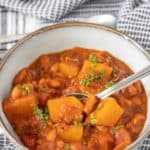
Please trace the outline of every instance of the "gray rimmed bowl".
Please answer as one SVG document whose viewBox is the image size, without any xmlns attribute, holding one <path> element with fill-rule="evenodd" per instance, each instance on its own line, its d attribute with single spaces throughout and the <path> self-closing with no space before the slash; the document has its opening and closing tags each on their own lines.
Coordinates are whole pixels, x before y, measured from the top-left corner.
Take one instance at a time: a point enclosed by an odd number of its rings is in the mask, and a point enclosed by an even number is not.
<svg viewBox="0 0 150 150">
<path fill-rule="evenodd" d="M 145 52 L 143 48 L 134 41 L 127 36 L 111 28 L 95 24 L 87 23 L 64 23 L 43 28 L 32 33 L 28 35 L 15 44 L 9 51 L 6 55 L 2 61 L 0 65 L 0 84 L 1 82 L 0 91 L 0 125 L 4 133 L 16 146 L 18 148 L 24 150 L 29 149 L 24 146 L 7 120 L 6 116 L 3 112 L 2 105 L 3 98 L 9 93 L 11 86 L 12 80 L 15 74 L 22 68 L 28 65 L 34 61 L 38 56 L 45 53 L 57 52 L 71 47 L 78 46 L 108 51 L 123 61 L 132 68 L 135 72 L 141 69 L 150 64 L 150 56 Z M 147 94 L 148 99 L 147 108 L 147 119 L 144 127 L 142 131 L 137 140 L 127 147 L 126 149 L 131 149 L 135 148 L 142 139 L 148 134 L 150 134 L 150 85 L 150 77 L 143 79 L 142 81 Z"/>
</svg>

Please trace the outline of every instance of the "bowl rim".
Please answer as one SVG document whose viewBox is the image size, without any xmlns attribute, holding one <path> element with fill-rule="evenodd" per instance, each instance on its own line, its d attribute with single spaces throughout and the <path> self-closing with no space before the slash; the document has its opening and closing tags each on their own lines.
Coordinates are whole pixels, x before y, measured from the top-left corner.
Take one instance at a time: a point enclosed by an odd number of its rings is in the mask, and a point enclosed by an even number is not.
<svg viewBox="0 0 150 150">
<path fill-rule="evenodd" d="M 81 22 L 68 22 L 64 23 L 60 23 L 43 27 L 28 34 L 22 38 L 17 41 L 6 53 L 4 57 L 2 59 L 0 65 L 0 73 L 7 60 L 16 49 L 25 42 L 29 40 L 33 37 L 40 34 L 41 33 L 48 32 L 46 31 L 53 30 L 58 28 L 71 27 L 88 27 L 93 28 L 100 29 L 111 32 L 118 35 L 124 39 L 128 41 L 133 45 L 136 47 L 150 60 L 150 54 L 139 44 L 132 38 L 125 34 L 111 27 L 110 27 L 103 25 L 93 23 Z M 0 115 L 0 127 L 2 128 L 3 132 L 10 140 L 14 145 L 22 149 L 23 150 L 27 150 L 27 147 L 18 143 L 16 139 L 10 134 L 9 133 L 6 128 Z M 144 134 L 142 135 L 141 135 L 140 139 L 135 140 L 136 142 L 130 145 L 126 148 L 129 149 L 135 147 L 141 140 L 142 139 L 148 135 L 150 133 L 147 131 L 142 133 Z"/>
</svg>

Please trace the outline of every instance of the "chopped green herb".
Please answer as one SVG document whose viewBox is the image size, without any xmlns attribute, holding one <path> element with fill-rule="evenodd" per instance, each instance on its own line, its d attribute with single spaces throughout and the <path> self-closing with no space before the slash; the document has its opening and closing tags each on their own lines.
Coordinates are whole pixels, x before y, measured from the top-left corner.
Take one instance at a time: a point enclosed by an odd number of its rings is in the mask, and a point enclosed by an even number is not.
<svg viewBox="0 0 150 150">
<path fill-rule="evenodd" d="M 90 80 L 87 78 L 82 80 L 81 79 L 80 85 L 87 86 L 91 85 L 90 84 Z"/>
<path fill-rule="evenodd" d="M 45 113 L 49 113 L 48 110 L 47 106 L 44 110 Z"/>
<path fill-rule="evenodd" d="M 81 126 L 81 122 L 75 121 L 72 123 L 77 126 Z"/>
<path fill-rule="evenodd" d="M 40 92 L 46 92 L 46 87 L 41 87 L 40 90 Z"/>
<path fill-rule="evenodd" d="M 94 72 L 92 72 L 89 77 L 90 82 L 91 81 L 98 78 L 98 74 L 97 74 Z"/>
<path fill-rule="evenodd" d="M 77 126 L 86 126 L 88 124 L 86 122 L 82 122 L 74 121 L 73 124 Z"/>
<path fill-rule="evenodd" d="M 109 81 L 111 82 L 107 82 L 105 85 L 105 87 L 106 89 L 112 87 L 114 83 L 114 81 Z"/>
<path fill-rule="evenodd" d="M 38 118 L 38 119 L 46 121 L 50 120 L 49 119 L 49 114 L 47 109 L 47 107 L 44 111 L 37 106 L 35 106 L 34 109 L 34 113 Z"/>
<path fill-rule="evenodd" d="M 43 111 L 37 106 L 35 106 L 34 109 L 34 113 L 39 119 L 43 120 Z"/>
<path fill-rule="evenodd" d="M 87 86 L 89 86 L 91 82 L 91 81 L 96 80 L 102 79 L 104 76 L 104 70 L 100 70 L 100 72 L 98 74 L 94 72 L 92 72 L 89 76 L 82 80 L 81 79 L 80 85 Z"/>
<path fill-rule="evenodd" d="M 100 70 L 99 74 L 98 75 L 100 79 L 104 78 L 104 74 L 105 76 L 104 71 L 105 70 Z"/>
<path fill-rule="evenodd" d="M 97 56 L 95 56 L 91 54 L 90 53 L 88 60 L 92 62 L 92 64 L 93 62 L 95 66 L 98 62 L 99 62 L 96 57 Z"/>
<path fill-rule="evenodd" d="M 96 125 L 97 124 L 97 120 L 94 118 L 92 119 L 91 120 L 91 125 Z"/>
<path fill-rule="evenodd" d="M 71 150 L 71 144 L 67 143 L 65 143 L 64 150 Z"/>
<path fill-rule="evenodd" d="M 124 125 L 118 125 L 114 128 L 118 130 L 125 127 L 124 126 Z"/>
<path fill-rule="evenodd" d="M 103 78 L 104 76 L 104 70 L 100 70 L 100 71 L 97 75 L 94 71 L 91 75 L 91 80 L 95 80 L 94 79 L 98 80 Z"/>
<path fill-rule="evenodd" d="M 115 83 L 116 82 L 120 79 L 117 77 L 115 78 L 114 79 L 110 81 L 105 84 L 105 88 L 107 88 L 112 87 Z"/>
<path fill-rule="evenodd" d="M 49 115 L 47 114 L 43 114 L 43 120 L 48 121 L 49 119 Z"/>
<path fill-rule="evenodd" d="M 97 121 L 94 115 L 95 114 L 91 114 L 90 116 L 91 120 L 91 125 L 96 125 L 97 123 Z"/>
<path fill-rule="evenodd" d="M 30 88 L 28 86 L 22 85 L 21 88 L 24 92 L 27 96 L 30 92 Z"/>
<path fill-rule="evenodd" d="M 87 122 L 82 122 L 82 126 L 86 126 L 87 124 Z"/>
</svg>

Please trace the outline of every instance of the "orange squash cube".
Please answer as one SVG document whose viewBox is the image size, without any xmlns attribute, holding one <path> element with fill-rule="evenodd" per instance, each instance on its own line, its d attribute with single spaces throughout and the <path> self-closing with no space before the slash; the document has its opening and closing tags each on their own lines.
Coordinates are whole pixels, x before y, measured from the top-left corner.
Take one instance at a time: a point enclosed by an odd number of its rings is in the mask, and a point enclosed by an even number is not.
<svg viewBox="0 0 150 150">
<path fill-rule="evenodd" d="M 121 116 L 124 112 L 123 108 L 118 104 L 114 98 L 110 97 L 109 97 L 105 99 L 104 102 L 101 103 L 96 110 L 95 109 L 94 115 L 97 121 L 97 124 L 107 126 L 114 126 L 120 118 Z"/>
<path fill-rule="evenodd" d="M 84 63 L 78 76 L 78 77 L 80 80 L 86 78 L 89 74 L 90 76 L 91 71 L 92 72 L 98 73 L 103 70 L 104 72 L 104 77 L 108 79 L 109 79 L 112 73 L 113 69 L 113 68 L 104 63 L 100 63 L 94 64 L 91 62 L 87 60 L 85 61 L 84 62 Z"/>
<path fill-rule="evenodd" d="M 36 102 L 36 97 L 33 95 L 26 95 L 28 96 L 24 96 L 20 98 L 16 99 L 12 101 L 6 100 L 8 101 L 4 101 L 3 105 L 4 107 L 4 111 L 6 114 L 10 122 L 13 122 L 15 120 L 21 119 L 19 118 L 29 117 L 34 114 L 34 107 L 36 106 L 37 100 Z"/>
<path fill-rule="evenodd" d="M 79 71 L 79 67 L 76 65 L 72 63 L 67 63 L 61 62 L 59 65 L 59 69 L 61 73 L 65 76 L 69 78 L 71 78 L 75 76 L 76 76 Z"/>
<path fill-rule="evenodd" d="M 71 126 L 66 126 L 63 128 L 60 127 L 60 129 L 58 126 L 57 130 L 59 137 L 63 140 L 67 142 L 73 142 L 80 141 L 82 139 L 83 133 L 83 127 L 81 126 L 69 125 Z"/>
<path fill-rule="evenodd" d="M 78 121 L 82 119 L 83 105 L 76 97 L 70 96 L 66 96 L 68 97 L 62 97 L 54 99 L 52 99 L 48 100 L 48 104 L 47 102 L 49 113 L 50 115 L 52 120 L 55 122 L 64 122 L 69 123 L 73 121 L 73 120 L 77 120 Z"/>
</svg>

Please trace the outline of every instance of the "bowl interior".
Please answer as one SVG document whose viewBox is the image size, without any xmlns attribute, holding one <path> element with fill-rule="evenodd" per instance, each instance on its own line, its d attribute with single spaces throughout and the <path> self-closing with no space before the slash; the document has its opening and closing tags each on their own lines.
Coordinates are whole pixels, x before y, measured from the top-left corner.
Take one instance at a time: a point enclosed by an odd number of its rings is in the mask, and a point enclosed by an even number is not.
<svg viewBox="0 0 150 150">
<path fill-rule="evenodd" d="M 0 114 L 2 122 L 2 126 L 6 128 L 6 135 L 8 131 L 11 136 L 9 136 L 12 140 L 12 136 L 18 142 L 20 143 L 19 138 L 18 138 L 8 122 L 2 110 L 2 101 L 9 91 L 11 87 L 11 83 L 14 76 L 20 69 L 26 66 L 31 63 L 40 55 L 46 53 L 57 52 L 71 47 L 78 46 L 96 49 L 103 50 L 107 50 L 115 56 L 122 60 L 134 70 L 135 72 L 141 69 L 150 64 L 150 60 L 148 58 L 143 52 L 141 48 L 137 44 L 133 44 L 129 38 L 121 36 L 118 32 L 111 31 L 113 30 L 100 26 L 81 23 L 82 24 L 76 24 L 60 25 L 54 26 L 58 28 L 48 27 L 42 30 L 38 31 L 31 36 L 28 36 L 24 42 L 19 42 L 23 44 L 21 44 L 12 49 L 13 52 L 5 59 L 2 65 L 0 72 L 0 84 L 1 82 L 0 91 Z M 140 140 L 144 131 L 146 131 L 150 125 L 150 77 L 148 77 L 142 80 L 144 86 L 148 97 L 149 97 L 148 101 L 148 105 L 147 120 L 141 135 L 138 140 Z M 131 146 L 136 143 L 134 142 Z"/>
</svg>

